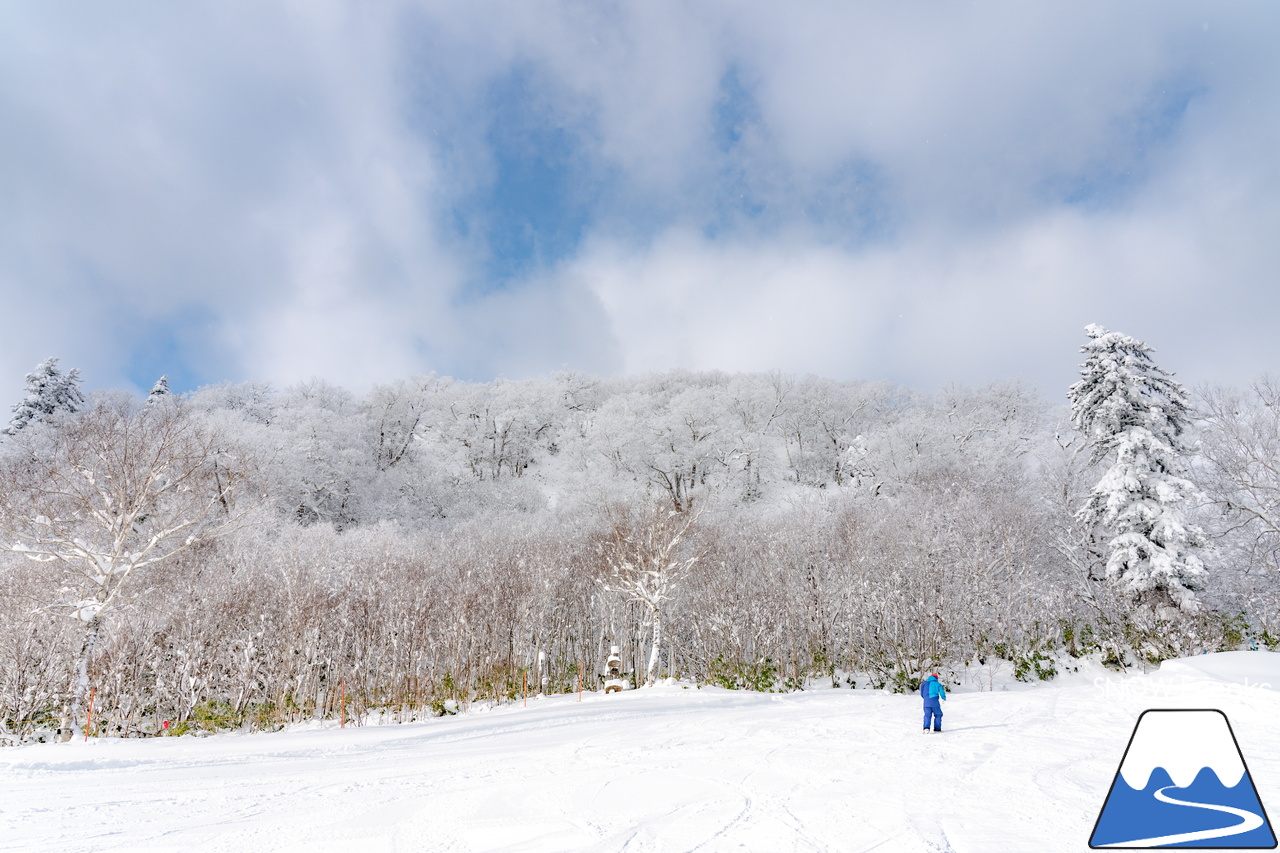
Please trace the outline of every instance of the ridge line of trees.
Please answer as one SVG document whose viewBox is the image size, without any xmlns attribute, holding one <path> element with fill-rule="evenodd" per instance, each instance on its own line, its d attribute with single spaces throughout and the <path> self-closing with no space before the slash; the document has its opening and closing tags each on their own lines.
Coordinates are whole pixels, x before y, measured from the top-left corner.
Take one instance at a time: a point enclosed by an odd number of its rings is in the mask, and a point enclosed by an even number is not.
<svg viewBox="0 0 1280 853">
<path fill-rule="evenodd" d="M 0 731 L 31 738 L 53 720 L 79 719 L 77 685 L 93 685 L 104 732 L 154 732 L 160 721 L 235 720 L 250 726 L 332 712 L 344 691 L 353 712 L 409 714 L 516 695 L 523 671 L 541 666 L 549 690 L 569 687 L 585 661 L 588 687 L 611 645 L 619 645 L 639 683 L 669 674 L 734 687 L 781 689 L 812 681 L 905 688 L 923 670 L 941 668 L 972 679 L 1002 666 L 1026 678 L 1049 677 L 1075 655 L 1095 654 L 1117 668 L 1202 650 L 1276 644 L 1280 532 L 1280 393 L 1266 376 L 1246 390 L 1203 389 L 1192 399 L 1151 362 L 1145 344 L 1099 328 L 1090 330 L 1074 412 L 1054 408 L 1018 381 L 923 394 L 890 385 L 771 374 L 669 373 L 610 380 L 568 373 L 533 380 L 468 383 L 431 375 L 376 386 L 362 397 L 318 380 L 277 391 L 262 383 L 221 384 L 176 397 L 161 380 L 145 402 L 113 392 L 78 397 L 78 376 L 45 361 L 28 380 L 29 390 L 0 444 L 0 545 L 0 691 Z M 158 489 L 154 508 L 116 529 L 122 566 L 142 553 L 170 509 L 200 532 L 103 598 L 102 571 L 71 573 L 83 534 L 65 535 L 70 551 L 40 550 L 21 521 L 110 518 L 112 514 L 37 510 L 40 494 L 21 474 L 72 456 L 57 449 L 100 418 L 134 429 L 171 421 L 202 447 L 186 489 Z M 1142 379 L 1101 394 L 1085 373 L 1120 353 Z M 92 464 L 77 462 L 67 482 L 102 483 Z M 109 430 L 95 464 L 129 443 Z M 42 408 L 44 387 L 60 387 L 62 404 Z M 1155 401 L 1163 420 L 1133 421 Z"/>
</svg>

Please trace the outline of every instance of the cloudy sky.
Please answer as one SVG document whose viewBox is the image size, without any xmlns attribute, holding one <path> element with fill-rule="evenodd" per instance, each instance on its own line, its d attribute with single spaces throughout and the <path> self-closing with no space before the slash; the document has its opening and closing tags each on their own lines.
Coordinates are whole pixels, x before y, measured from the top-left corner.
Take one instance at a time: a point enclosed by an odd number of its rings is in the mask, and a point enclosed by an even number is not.
<svg viewBox="0 0 1280 853">
<path fill-rule="evenodd" d="M 179 391 L 218 381 L 327 379 L 355 389 L 424 371 L 480 380 L 570 369 L 610 376 L 679 367 L 897 380 L 923 389 L 1021 376 L 1054 398 L 1073 380 L 1087 322 L 1143 337 L 1184 382 L 1243 381 L 1280 366 L 1280 12 L 1275 2 L 850 3 L 494 0 L 219 0 L 207 3 L 11 1 L 0 10 L 0 400 L 19 396 L 23 375 L 49 354 L 81 369 L 87 386 L 146 389 L 164 372 Z"/>
</svg>

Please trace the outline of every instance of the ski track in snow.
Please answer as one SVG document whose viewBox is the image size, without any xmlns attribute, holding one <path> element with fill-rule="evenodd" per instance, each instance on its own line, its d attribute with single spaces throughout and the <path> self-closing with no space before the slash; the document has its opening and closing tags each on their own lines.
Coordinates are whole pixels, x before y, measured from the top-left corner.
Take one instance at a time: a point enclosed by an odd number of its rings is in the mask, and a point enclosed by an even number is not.
<svg viewBox="0 0 1280 853">
<path fill-rule="evenodd" d="M 1002 850 L 1083 851 L 1139 713 L 1149 707 L 1217 707 L 1229 715 L 1264 802 L 1280 800 L 1280 737 L 1271 722 L 1280 707 L 1280 692 L 1240 689 L 1209 677 L 1173 680 L 1158 673 L 1117 681 L 1159 686 L 1160 692 L 1099 689 L 1091 674 L 1025 690 L 950 693 L 942 735 L 921 734 L 919 697 L 822 688 L 783 696 L 667 686 L 620 694 L 554 697 L 415 724 L 300 730 L 271 734 L 37 745 L 0 750 L 0 851 L 440 851 L 482 853 L 805 851 L 984 853 Z"/>
</svg>

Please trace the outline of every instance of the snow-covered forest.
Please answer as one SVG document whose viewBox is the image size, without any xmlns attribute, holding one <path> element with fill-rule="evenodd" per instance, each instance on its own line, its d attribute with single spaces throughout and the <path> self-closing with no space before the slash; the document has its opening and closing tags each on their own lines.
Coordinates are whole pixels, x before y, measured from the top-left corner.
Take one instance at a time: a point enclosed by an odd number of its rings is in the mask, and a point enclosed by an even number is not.
<svg viewBox="0 0 1280 853">
<path fill-rule="evenodd" d="M 1138 414 L 1126 421 L 1085 373 L 1080 386 L 1041 394 L 1017 381 L 923 393 L 881 382 L 840 382 L 809 376 L 673 372 L 608 380 L 569 372 L 531 380 L 472 383 L 431 375 L 388 382 L 360 396 L 318 379 L 283 389 L 259 383 L 217 385 L 176 397 L 162 380 L 146 401 L 118 391 L 80 395 L 77 375 L 49 360 L 32 375 L 0 447 L 0 728 L 13 739 L 83 723 L 88 700 L 100 735 L 153 732 L 166 720 L 186 725 L 270 727 L 311 716 L 442 713 L 470 700 L 512 700 L 523 691 L 564 691 L 596 687 L 605 656 L 616 644 L 635 683 L 666 676 L 749 689 L 792 689 L 818 678 L 844 686 L 912 688 L 921 670 L 1005 661 L 1023 679 L 1050 678 L 1069 657 L 1092 655 L 1117 668 L 1200 651 L 1280 644 L 1280 382 L 1264 376 L 1246 388 L 1197 388 L 1180 408 L 1177 383 L 1153 384 L 1139 360 L 1105 360 L 1134 341 L 1091 327 L 1092 354 L 1110 367 L 1137 370 L 1126 387 Z"/>
</svg>

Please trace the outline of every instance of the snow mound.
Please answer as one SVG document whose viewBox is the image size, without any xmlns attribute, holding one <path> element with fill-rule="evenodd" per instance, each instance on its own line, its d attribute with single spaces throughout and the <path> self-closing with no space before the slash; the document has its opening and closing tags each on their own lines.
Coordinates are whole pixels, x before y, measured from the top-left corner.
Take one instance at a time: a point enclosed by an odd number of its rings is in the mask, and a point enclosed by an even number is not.
<svg viewBox="0 0 1280 853">
<path fill-rule="evenodd" d="M 1161 674 L 1210 679 L 1226 683 L 1276 690 L 1280 690 L 1280 653 L 1261 651 L 1232 651 L 1164 661 L 1158 670 Z"/>
</svg>

